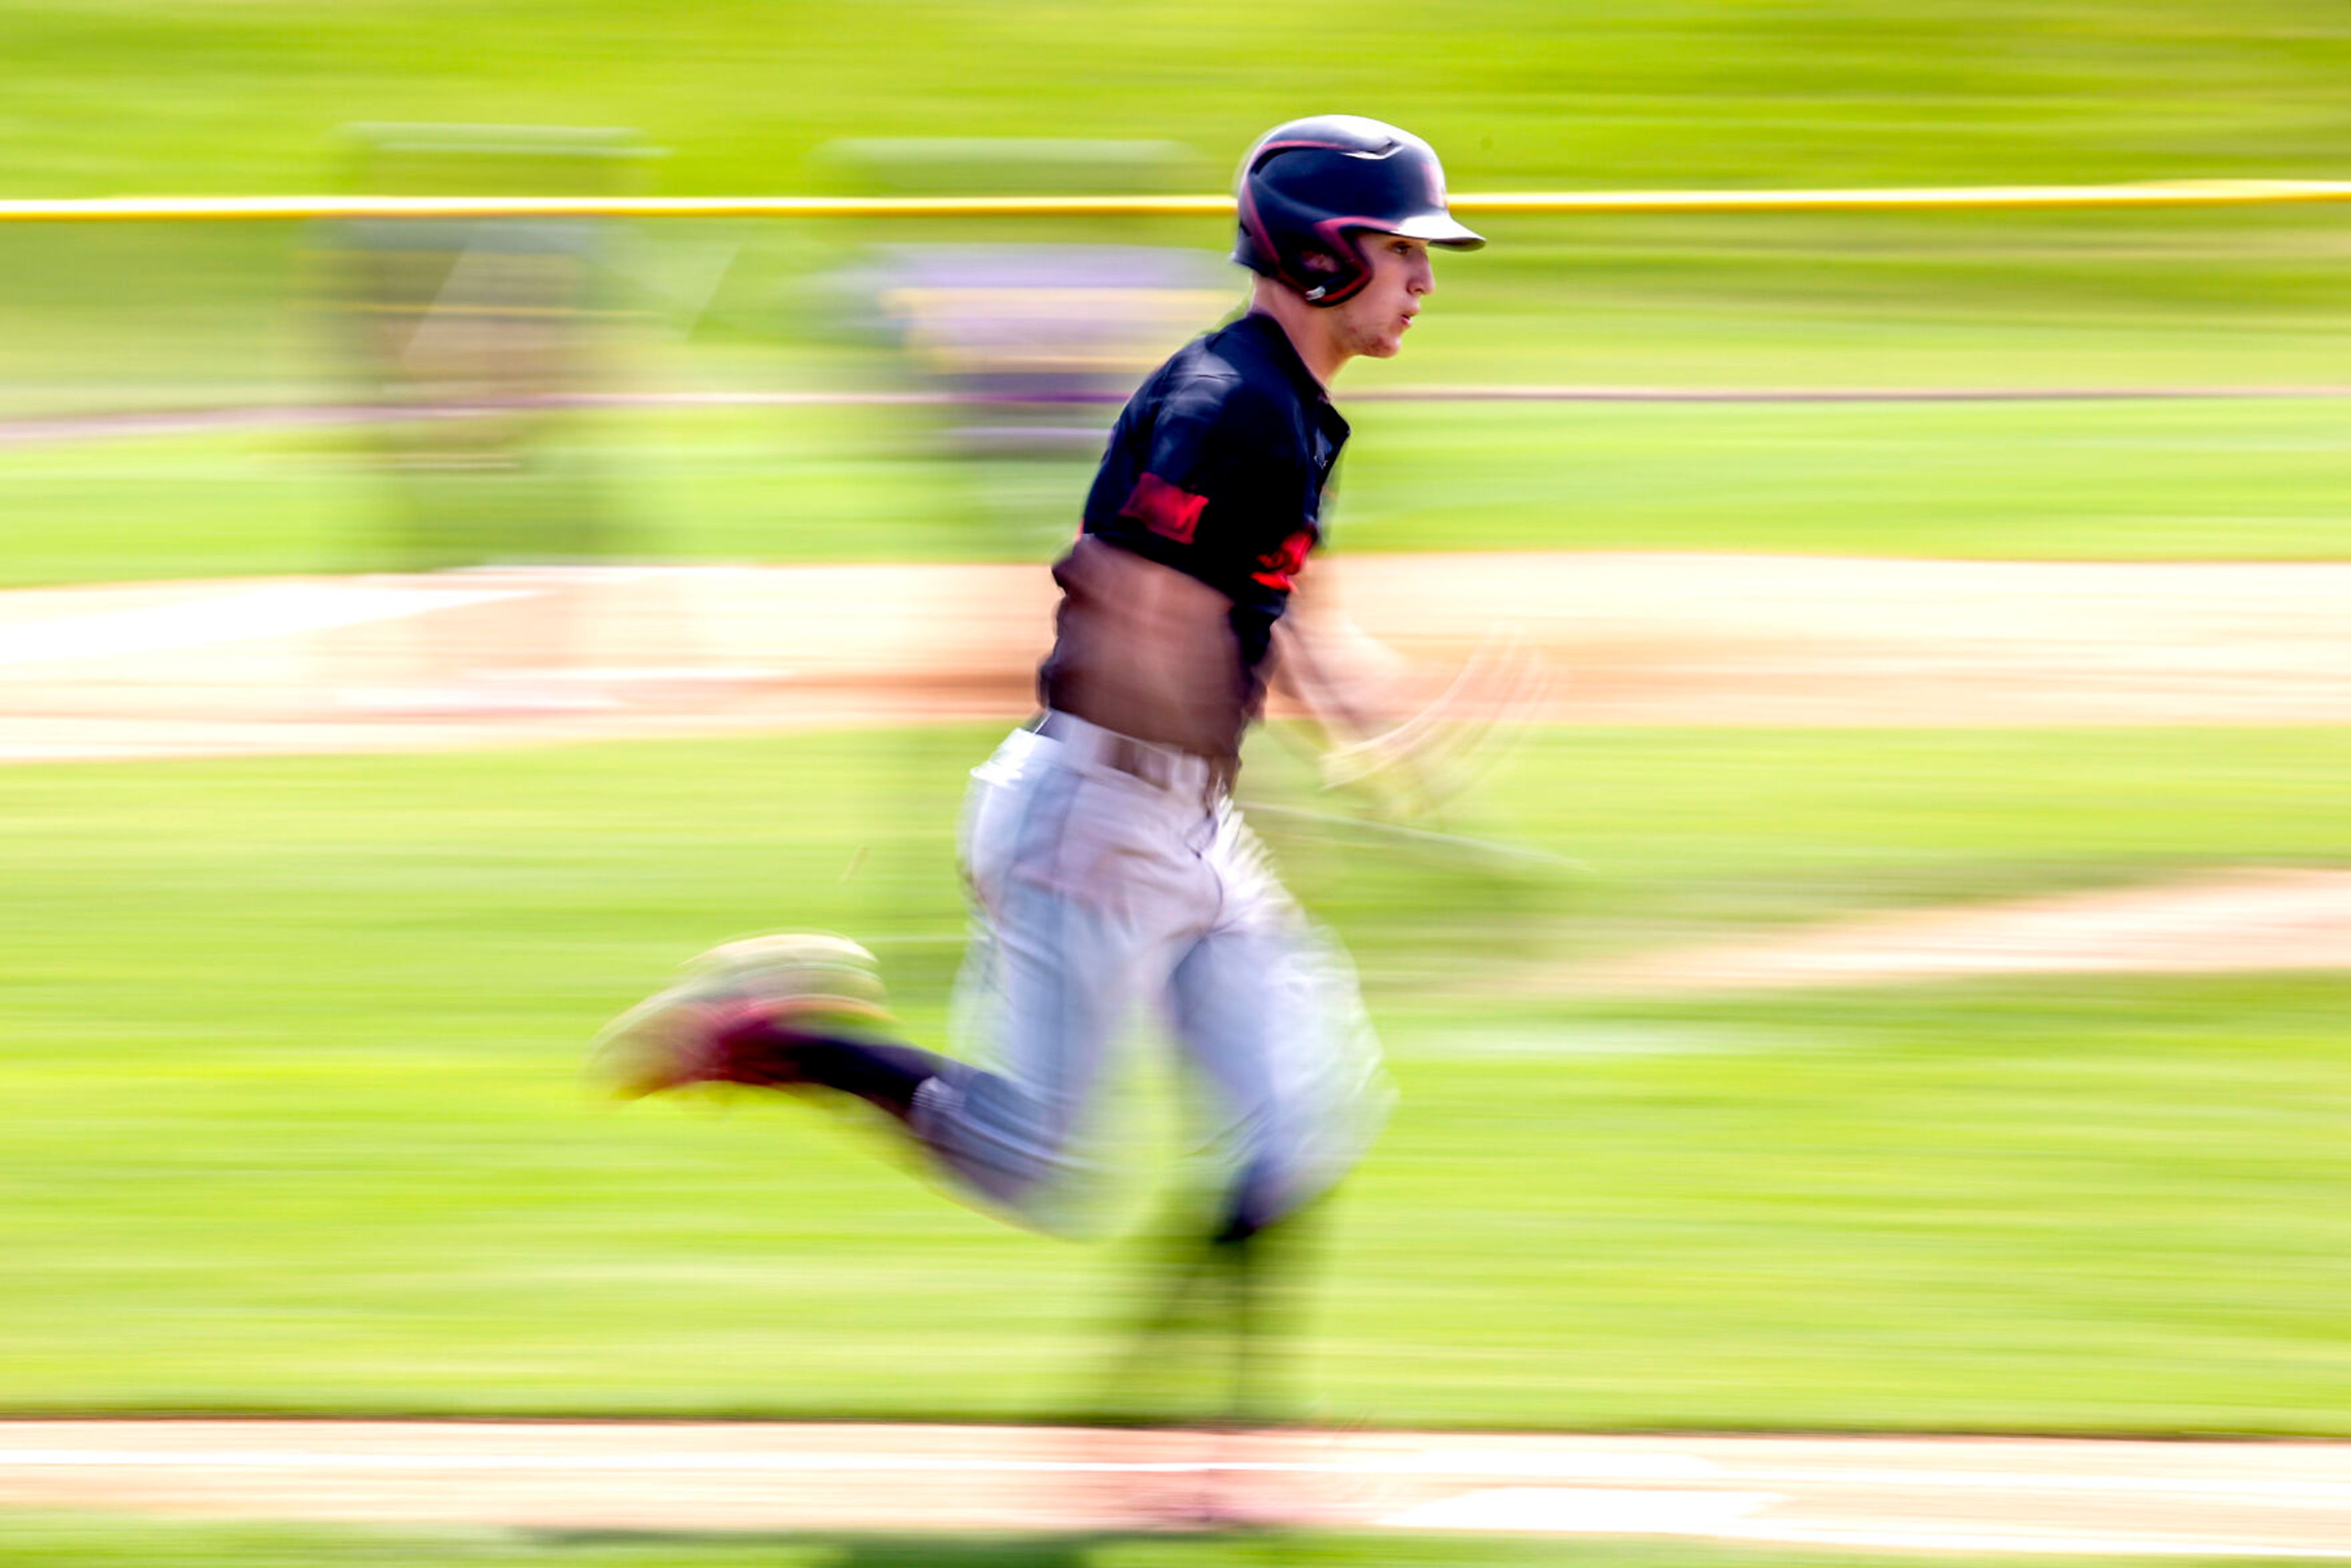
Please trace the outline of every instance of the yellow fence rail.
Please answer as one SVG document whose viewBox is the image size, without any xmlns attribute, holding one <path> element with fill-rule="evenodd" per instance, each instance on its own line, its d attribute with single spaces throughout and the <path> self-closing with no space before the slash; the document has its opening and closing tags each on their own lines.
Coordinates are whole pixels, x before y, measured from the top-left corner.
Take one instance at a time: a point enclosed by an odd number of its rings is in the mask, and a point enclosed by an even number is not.
<svg viewBox="0 0 2351 1568">
<path fill-rule="evenodd" d="M 827 219 L 1053 217 L 1218 216 L 1233 213 L 1232 198 L 1222 195 L 1000 197 L 549 197 L 315 196 L 266 197 L 128 197 L 56 200 L 0 200 L 0 222 L 292 221 L 323 219 L 558 217 Z M 1758 191 L 1633 191 L 1456 194 L 1450 205 L 1464 214 L 1602 214 L 1800 213 L 2039 208 L 2060 209 L 2276 205 L 2351 202 L 2351 181 L 2242 179 L 2165 181 L 2115 184 Z"/>
</svg>

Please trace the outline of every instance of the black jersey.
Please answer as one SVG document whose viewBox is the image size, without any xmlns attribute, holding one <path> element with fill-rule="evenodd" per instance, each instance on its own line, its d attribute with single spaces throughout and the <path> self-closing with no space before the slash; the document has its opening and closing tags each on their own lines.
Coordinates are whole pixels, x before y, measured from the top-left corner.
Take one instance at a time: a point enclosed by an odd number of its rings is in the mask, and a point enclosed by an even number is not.
<svg viewBox="0 0 2351 1568">
<path fill-rule="evenodd" d="M 1271 629 L 1286 607 L 1293 579 L 1320 538 L 1322 493 L 1350 431 L 1277 321 L 1253 313 L 1189 343 L 1144 382 L 1118 419 L 1087 501 L 1080 546 L 1054 568 L 1064 592 L 1054 652 L 1040 672 L 1043 702 L 1133 735 L 1218 756 L 1237 755 L 1241 732 L 1260 708 Z M 1184 573 L 1230 602 L 1222 619 L 1228 647 L 1216 649 L 1120 646 L 1152 634 L 1150 628 L 1123 622 L 1113 574 L 1087 569 L 1088 555 L 1104 545 Z M 1107 711 L 1085 694 L 1099 667 L 1155 659 L 1202 664 L 1176 713 Z"/>
</svg>

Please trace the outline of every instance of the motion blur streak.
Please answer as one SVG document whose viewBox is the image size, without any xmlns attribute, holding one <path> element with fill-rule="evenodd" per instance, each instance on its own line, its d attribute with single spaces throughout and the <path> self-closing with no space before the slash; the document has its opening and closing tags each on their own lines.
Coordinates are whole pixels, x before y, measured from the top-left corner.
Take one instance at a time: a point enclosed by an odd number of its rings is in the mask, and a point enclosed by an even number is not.
<svg viewBox="0 0 2351 1568">
<path fill-rule="evenodd" d="M 392 5 L 0 0 L 12 204 L 334 196 L 371 204 L 309 217 L 0 223 L 0 1412 L 991 1424 L 979 1458 L 1134 1422 L 1134 1463 L 1206 1464 L 1194 1427 L 1278 1412 L 1322 1431 L 1726 1432 L 2349 1437 L 2346 837 L 2351 754 L 2351 297 L 2342 103 L 2351 20 L 2294 0 L 1851 0 L 1810 7 L 1509 0 L 1339 11 L 1140 0 L 1105 25 L 1040 0 L 872 8 L 820 0 Z M 1402 351 L 1332 378 L 1350 433 L 1301 583 L 1369 723 L 1334 754 L 1280 700 L 1240 763 L 1237 800 L 1288 889 L 1347 952 L 1395 1090 L 1385 1127 L 1318 1221 L 1311 1269 L 1245 1322 L 1196 1252 L 1202 1151 L 1156 1018 L 1138 1018 L 1084 1142 L 1113 1176 L 1051 1241 L 939 1201 L 859 1106 L 688 1094 L 614 1113 L 580 1082 L 589 1040 L 700 951 L 756 932 L 835 932 L 886 975 L 894 1038 L 954 1047 L 966 922 L 956 800 L 1035 695 L 1066 550 L 1116 413 L 1150 370 L 1247 299 L 1227 198 L 1242 150 L 1276 121 L 1346 110 L 1426 137 L 1484 252 L 1436 252 Z M 1404 1497 L 1322 1471 L 1257 1471 L 1249 1488 L 1091 1471 L 990 1538 L 893 1545 L 909 1476 L 830 1492 L 854 1521 L 738 1542 L 685 1471 L 597 1471 L 660 1504 L 663 1562 L 1134 1561 L 1522 1562 L 1495 1521 L 1595 1534 L 1684 1524 L 1698 1562 L 1733 1538 L 1818 1554 L 1873 1526 L 1797 1511 L 1806 1482 L 1665 1437 L 1721 1475 L 1463 1473 Z M 1953 1483 L 1938 1537 L 2276 1548 L 2252 1492 L 2037 1492 L 2045 1515 Z M 77 1559 L 299 1563 L 394 1550 L 376 1536 L 10 1513 L 0 1532 Z M 637 1547 L 563 1534 L 434 1537 L 434 1560 L 580 1563 Z M 1199 1526 L 1267 1505 L 1305 1533 L 1139 1544 L 1087 1521 Z M 856 215 L 622 215 L 633 202 L 871 203 Z M 402 199 L 521 195 L 579 208 L 423 217 Z M 2290 1452 L 2198 1442 L 2216 1488 Z M 2087 1443 L 2046 1476 L 2139 1474 Z M 959 216 L 904 203 L 994 197 L 1024 210 Z M 577 1484 L 532 1520 L 590 1518 Z"/>
</svg>

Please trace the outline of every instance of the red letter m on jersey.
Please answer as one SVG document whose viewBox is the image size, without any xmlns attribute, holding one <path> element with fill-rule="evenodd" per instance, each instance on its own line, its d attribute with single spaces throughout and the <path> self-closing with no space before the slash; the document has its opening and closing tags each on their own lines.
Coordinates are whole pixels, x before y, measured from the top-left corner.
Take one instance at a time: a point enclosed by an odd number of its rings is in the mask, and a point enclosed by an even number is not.
<svg viewBox="0 0 2351 1568">
<path fill-rule="evenodd" d="M 1184 544 L 1191 544 L 1201 515 L 1209 497 L 1189 493 L 1147 472 L 1141 475 L 1119 515 L 1139 520 L 1155 532 Z"/>
</svg>

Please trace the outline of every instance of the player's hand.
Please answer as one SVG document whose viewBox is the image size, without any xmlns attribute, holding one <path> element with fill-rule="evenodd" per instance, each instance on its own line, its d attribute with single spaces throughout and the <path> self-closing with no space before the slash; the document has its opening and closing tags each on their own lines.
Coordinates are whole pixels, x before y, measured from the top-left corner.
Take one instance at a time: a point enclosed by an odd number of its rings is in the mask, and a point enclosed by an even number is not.
<svg viewBox="0 0 2351 1568">
<path fill-rule="evenodd" d="M 1537 711 L 1551 685 L 1551 671 L 1532 645 L 1513 632 L 1501 632 L 1483 642 L 1439 695 L 1397 725 L 1323 752 L 1318 766 L 1324 789 L 1355 793 L 1392 818 L 1426 815 L 1464 789 Z"/>
</svg>

